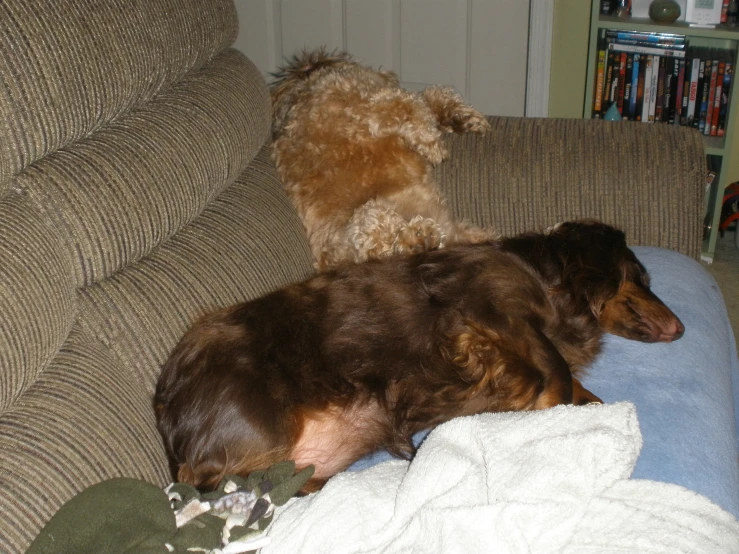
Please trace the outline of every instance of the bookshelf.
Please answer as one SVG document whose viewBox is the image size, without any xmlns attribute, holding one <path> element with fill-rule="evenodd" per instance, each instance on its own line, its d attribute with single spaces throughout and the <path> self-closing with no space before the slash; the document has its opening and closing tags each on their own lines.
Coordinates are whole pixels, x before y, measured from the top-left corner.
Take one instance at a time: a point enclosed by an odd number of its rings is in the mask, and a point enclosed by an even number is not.
<svg viewBox="0 0 739 554">
<path fill-rule="evenodd" d="M 691 46 L 699 46 L 730 50 L 734 52 L 735 68 L 739 61 L 739 27 L 729 27 L 722 25 L 712 28 L 699 28 L 680 22 L 662 24 L 643 18 L 619 17 L 600 14 L 600 0 L 592 0 L 591 5 L 589 49 L 586 76 L 586 86 L 583 110 L 583 117 L 590 118 L 592 114 L 594 89 L 597 66 L 598 37 L 602 29 L 682 34 L 686 36 Z M 711 187 L 706 190 L 706 223 L 708 231 L 703 242 L 702 258 L 709 263 L 713 261 L 716 244 L 722 200 L 725 187 L 731 183 L 739 180 L 739 96 L 737 78 L 739 72 L 735 71 L 729 97 L 725 136 L 721 137 L 703 136 L 707 154 L 720 169 Z"/>
</svg>

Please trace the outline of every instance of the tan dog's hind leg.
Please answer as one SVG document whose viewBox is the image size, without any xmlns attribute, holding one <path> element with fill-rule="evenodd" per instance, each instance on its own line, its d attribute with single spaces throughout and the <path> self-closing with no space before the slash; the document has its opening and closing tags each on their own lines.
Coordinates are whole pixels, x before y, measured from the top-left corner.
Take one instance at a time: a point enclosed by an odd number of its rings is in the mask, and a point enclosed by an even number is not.
<svg viewBox="0 0 739 554">
<path fill-rule="evenodd" d="M 394 245 L 401 229 L 406 225 L 406 221 L 390 207 L 381 205 L 375 200 L 370 200 L 355 211 L 346 228 L 346 243 L 354 262 L 363 262 L 367 260 L 389 256 L 394 254 Z"/>
<path fill-rule="evenodd" d="M 440 128 L 446 132 L 465 133 L 469 132 L 484 133 L 490 129 L 490 125 L 483 114 L 465 102 L 463 98 L 450 87 L 432 86 L 425 89 L 422 94 L 424 100 L 434 114 Z"/>
<path fill-rule="evenodd" d="M 344 246 L 353 253 L 353 261 L 358 262 L 392 255 L 416 253 L 441 248 L 453 243 L 476 243 L 495 239 L 498 235 L 490 230 L 478 227 L 464 221 L 456 221 L 451 213 L 445 200 L 431 180 L 427 178 L 424 183 L 414 185 L 393 194 L 372 199 L 355 210 L 347 226 Z"/>
<path fill-rule="evenodd" d="M 454 223 L 445 201 L 427 176 L 422 183 L 413 185 L 390 195 L 377 197 L 355 210 L 348 226 L 348 241 L 355 250 L 355 261 L 363 261 L 369 258 L 400 254 L 409 254 L 436 249 L 444 246 L 448 234 Z"/>
<path fill-rule="evenodd" d="M 453 215 L 446 199 L 439 191 L 437 185 L 431 177 L 427 175 L 423 182 L 410 187 L 381 199 L 378 198 L 378 202 L 393 209 L 407 222 L 411 232 L 406 234 L 408 240 L 425 244 L 423 251 L 456 243 L 477 243 L 499 238 L 498 234 L 489 229 L 481 228 L 461 219 L 456 219 Z M 429 241 L 427 236 L 430 221 L 439 229 L 432 232 L 436 239 Z M 418 251 L 417 247 L 412 247 L 407 251 L 412 252 Z M 417 239 L 412 238 L 413 233 L 419 234 Z"/>
</svg>

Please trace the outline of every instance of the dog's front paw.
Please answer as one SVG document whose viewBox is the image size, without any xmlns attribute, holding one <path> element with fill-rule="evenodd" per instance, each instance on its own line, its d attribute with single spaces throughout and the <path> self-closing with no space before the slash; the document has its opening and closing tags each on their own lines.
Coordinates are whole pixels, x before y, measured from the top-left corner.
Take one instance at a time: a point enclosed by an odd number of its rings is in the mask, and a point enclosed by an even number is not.
<svg viewBox="0 0 739 554">
<path fill-rule="evenodd" d="M 467 133 L 471 132 L 476 133 L 483 134 L 490 130 L 490 124 L 483 114 L 469 106 L 462 106 L 452 115 L 451 122 L 451 128 L 454 133 Z"/>
<path fill-rule="evenodd" d="M 431 219 L 420 216 L 415 216 L 399 231 L 393 247 L 393 254 L 408 254 L 421 252 L 431 250 L 442 247 L 446 236 L 438 223 Z"/>
<path fill-rule="evenodd" d="M 470 105 L 451 87 L 432 86 L 425 88 L 422 94 L 424 100 L 433 114 L 438 124 L 439 128 L 445 132 L 466 133 L 470 132 L 479 133 L 486 133 L 490 128 L 490 124 L 482 113 Z"/>
</svg>

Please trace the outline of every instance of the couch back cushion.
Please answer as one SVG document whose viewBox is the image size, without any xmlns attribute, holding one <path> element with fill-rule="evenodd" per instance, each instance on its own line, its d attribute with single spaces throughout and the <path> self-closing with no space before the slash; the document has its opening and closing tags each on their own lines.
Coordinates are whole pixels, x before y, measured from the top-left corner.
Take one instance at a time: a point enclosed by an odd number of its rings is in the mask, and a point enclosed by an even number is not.
<svg viewBox="0 0 739 554">
<path fill-rule="evenodd" d="M 695 129 L 674 125 L 643 125 L 632 122 L 615 123 L 608 121 L 565 119 L 490 117 L 491 129 L 483 138 L 467 135 L 455 135 L 449 139 L 450 159 L 436 168 L 436 175 L 457 215 L 496 230 L 505 235 L 546 228 L 562 221 L 581 218 L 596 218 L 624 229 L 631 245 L 656 246 L 675 250 L 697 259 L 701 254 L 704 194 L 706 182 L 706 159 L 701 135 Z"/>
<path fill-rule="evenodd" d="M 4 148 L 0 149 L 0 192 L 10 177 L 44 156 L 86 135 L 154 97 L 193 70 L 202 67 L 217 53 L 228 47 L 236 37 L 238 26 L 233 3 L 229 0 L 192 1 L 168 0 L 127 3 L 88 0 L 44 2 L 40 0 L 7 0 L 0 5 L 0 73 L 4 82 L 0 92 L 0 122 Z"/>
<path fill-rule="evenodd" d="M 251 62 L 229 47 L 238 30 L 231 0 L 152 0 L 125 4 L 92 0 L 8 0 L 0 4 L 0 252 L 0 529 L 0 552 L 22 552 L 53 513 L 74 494 L 99 481 L 116 476 L 139 477 L 163 486 L 171 479 L 152 411 L 151 396 L 160 365 L 192 320 L 209 309 L 252 298 L 291 281 L 302 279 L 312 271 L 310 253 L 301 223 L 285 195 L 269 157 L 270 103 L 265 81 Z"/>
</svg>

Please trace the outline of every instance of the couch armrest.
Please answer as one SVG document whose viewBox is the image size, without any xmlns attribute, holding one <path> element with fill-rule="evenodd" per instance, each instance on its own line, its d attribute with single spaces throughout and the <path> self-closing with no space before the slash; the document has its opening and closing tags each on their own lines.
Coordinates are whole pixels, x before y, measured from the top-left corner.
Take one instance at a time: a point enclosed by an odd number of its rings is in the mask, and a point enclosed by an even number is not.
<svg viewBox="0 0 739 554">
<path fill-rule="evenodd" d="M 490 117 L 491 131 L 484 136 L 469 134 L 449 137 L 450 158 L 436 169 L 440 185 L 459 216 L 506 234 L 545 228 L 560 221 L 586 217 L 596 218 L 617 226 L 626 231 L 629 244 L 665 247 L 698 259 L 701 249 L 706 163 L 702 138 L 696 130 L 678 126 L 591 120 Z"/>
</svg>

